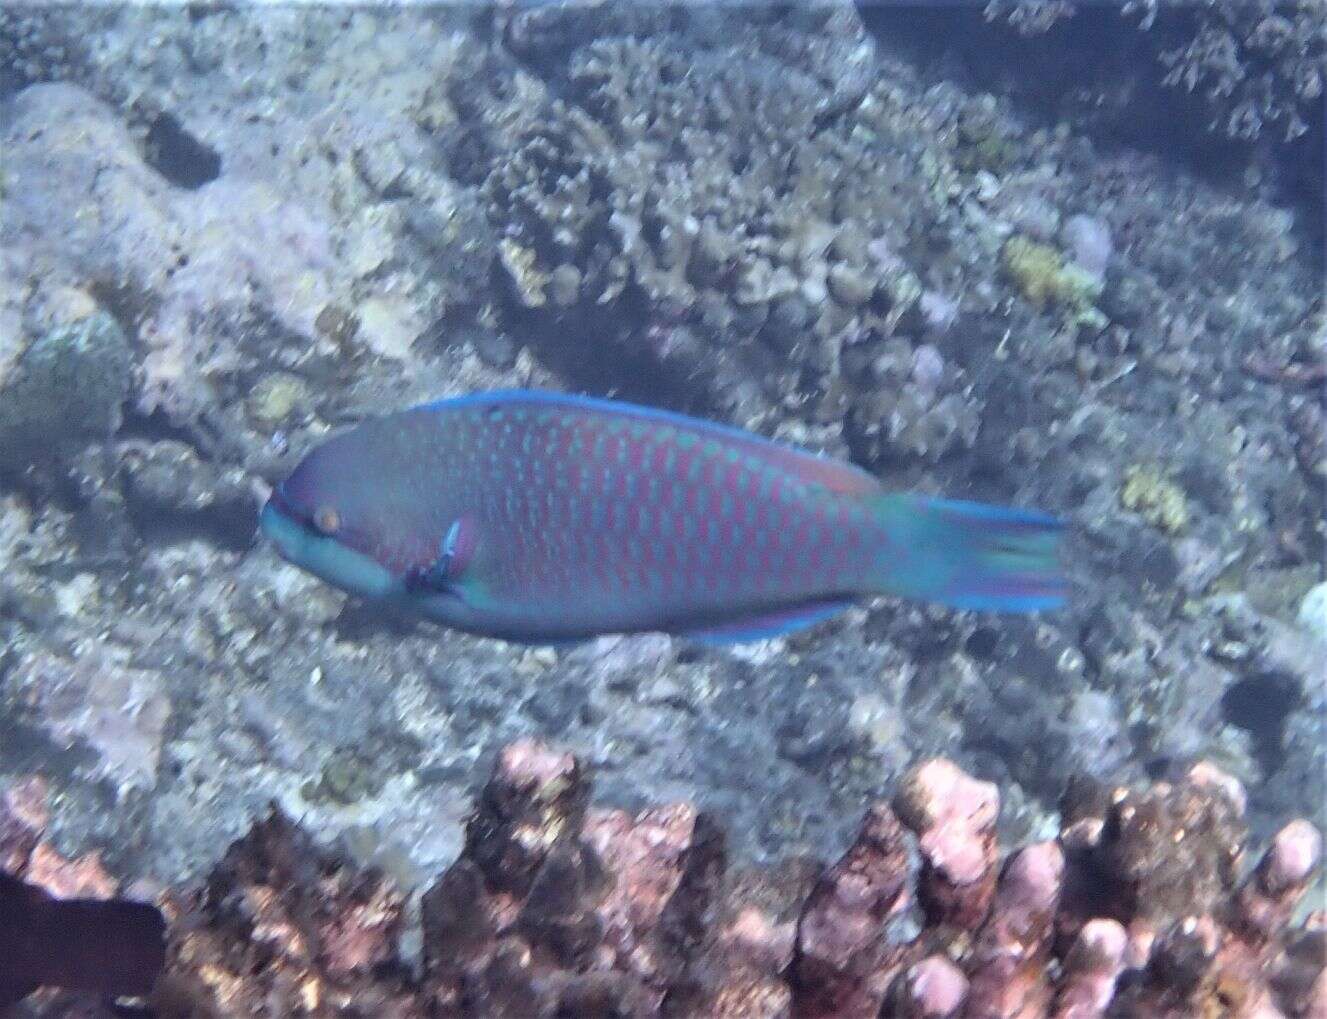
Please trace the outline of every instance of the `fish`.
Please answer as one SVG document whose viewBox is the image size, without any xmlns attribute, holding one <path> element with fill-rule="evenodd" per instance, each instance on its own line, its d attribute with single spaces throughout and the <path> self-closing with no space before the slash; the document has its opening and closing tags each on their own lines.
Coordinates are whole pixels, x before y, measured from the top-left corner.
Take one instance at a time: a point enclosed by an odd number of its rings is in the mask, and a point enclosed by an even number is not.
<svg viewBox="0 0 1327 1019">
<path fill-rule="evenodd" d="M 352 595 L 465 632 L 529 644 L 571 644 L 603 635 L 658 631 L 714 643 L 735 643 L 782 635 L 818 622 L 872 596 L 889 595 L 971 610 L 1022 613 L 1052 610 L 1065 602 L 1067 583 L 1058 561 L 1062 521 L 1042 512 L 889 491 L 864 469 L 725 425 L 624 402 L 535 390 L 470 393 L 367 419 L 313 448 L 272 492 L 260 513 L 260 527 L 282 558 Z"/>
<path fill-rule="evenodd" d="M 166 925 L 162 912 L 153 905 L 122 899 L 56 899 L 40 887 L 0 870 L 0 1013 L 42 986 L 89 992 L 110 997 L 147 995 L 152 991 L 166 962 Z"/>
</svg>

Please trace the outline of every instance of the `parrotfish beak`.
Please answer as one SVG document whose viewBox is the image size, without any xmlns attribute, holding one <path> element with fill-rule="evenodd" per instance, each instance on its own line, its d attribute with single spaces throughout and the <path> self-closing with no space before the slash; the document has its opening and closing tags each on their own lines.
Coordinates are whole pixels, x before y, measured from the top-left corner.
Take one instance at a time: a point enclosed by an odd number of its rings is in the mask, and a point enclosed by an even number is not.
<svg viewBox="0 0 1327 1019">
<path fill-rule="evenodd" d="M 389 597 L 400 593 L 403 585 L 393 574 L 376 561 L 303 523 L 286 502 L 278 485 L 260 514 L 260 529 L 274 544 L 282 558 L 333 585 L 358 596 L 370 599 Z"/>
</svg>

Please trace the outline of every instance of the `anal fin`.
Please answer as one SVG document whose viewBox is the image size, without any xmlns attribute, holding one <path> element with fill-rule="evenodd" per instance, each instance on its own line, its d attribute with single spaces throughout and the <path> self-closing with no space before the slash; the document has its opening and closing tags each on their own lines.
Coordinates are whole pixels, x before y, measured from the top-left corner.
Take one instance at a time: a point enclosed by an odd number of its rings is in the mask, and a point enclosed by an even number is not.
<svg viewBox="0 0 1327 1019">
<path fill-rule="evenodd" d="M 708 644 L 721 645 L 756 641 L 773 638 L 804 629 L 839 614 L 856 603 L 851 599 L 833 599 L 799 604 L 732 619 L 716 625 L 668 631 L 674 635 Z"/>
</svg>

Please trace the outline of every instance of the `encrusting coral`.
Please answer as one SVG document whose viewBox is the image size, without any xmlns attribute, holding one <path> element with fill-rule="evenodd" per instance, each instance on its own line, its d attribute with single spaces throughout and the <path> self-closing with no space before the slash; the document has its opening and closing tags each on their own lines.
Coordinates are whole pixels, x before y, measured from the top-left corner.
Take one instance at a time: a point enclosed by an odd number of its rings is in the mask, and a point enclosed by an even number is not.
<svg viewBox="0 0 1327 1019">
<path fill-rule="evenodd" d="M 730 868 L 719 825 L 687 802 L 627 812 L 591 806 L 589 777 L 577 758 L 531 739 L 504 748 L 471 820 L 462 855 L 422 897 L 415 928 L 404 895 L 385 877 L 314 845 L 296 824 L 274 810 L 233 846 L 205 884 L 157 896 L 169 923 L 168 962 L 147 1007 L 156 1015 L 570 1016 L 837 1017 L 1072 1019 L 1115 1016 L 1314 1017 L 1327 1007 L 1323 911 L 1294 920 L 1322 856 L 1321 835 L 1304 820 L 1288 822 L 1244 877 L 1243 788 L 1210 764 L 1200 762 L 1175 781 L 1128 789 L 1071 782 L 1060 836 L 1002 855 L 995 834 L 999 792 L 942 758 L 921 762 L 906 775 L 893 802 L 872 804 L 850 849 L 831 867 L 800 860 L 755 870 Z M 41 787 L 29 782 L 0 799 L 0 863 L 66 891 L 52 875 L 80 864 L 41 868 L 28 861 L 59 858 L 46 842 Z M 37 1015 L 110 1015 L 76 996 L 45 991 L 33 1004 Z"/>
</svg>

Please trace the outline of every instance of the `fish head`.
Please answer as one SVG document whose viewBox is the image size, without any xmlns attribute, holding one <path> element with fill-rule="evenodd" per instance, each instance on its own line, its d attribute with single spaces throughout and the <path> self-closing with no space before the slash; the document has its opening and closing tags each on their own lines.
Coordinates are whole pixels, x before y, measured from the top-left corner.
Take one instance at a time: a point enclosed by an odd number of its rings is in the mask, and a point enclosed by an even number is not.
<svg viewBox="0 0 1327 1019">
<path fill-rule="evenodd" d="M 401 595 L 410 551 L 421 530 L 404 492 L 409 492 L 412 479 L 378 454 L 372 430 L 362 427 L 332 438 L 309 453 L 286 479 L 276 486 L 261 513 L 259 524 L 282 558 L 342 590 L 370 600 Z"/>
</svg>

